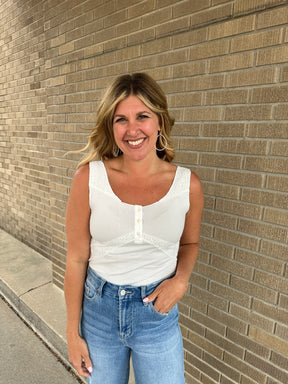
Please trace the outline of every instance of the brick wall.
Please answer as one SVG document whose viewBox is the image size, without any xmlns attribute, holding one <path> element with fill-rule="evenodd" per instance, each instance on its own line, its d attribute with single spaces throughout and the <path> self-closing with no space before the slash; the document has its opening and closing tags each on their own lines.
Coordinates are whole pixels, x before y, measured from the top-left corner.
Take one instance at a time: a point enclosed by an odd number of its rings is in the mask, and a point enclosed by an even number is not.
<svg viewBox="0 0 288 384">
<path fill-rule="evenodd" d="M 44 62 L 45 64 L 44 51 L 43 7 L 40 1 L 1 1 L 0 6 L 0 124 L 1 128 L 0 149 L 0 178 L 0 197 L 1 227 L 48 257 L 51 251 L 50 226 L 49 212 L 50 208 L 49 180 L 50 176 L 49 163 L 49 155 L 46 143 L 48 134 L 47 119 Z"/>
<path fill-rule="evenodd" d="M 205 0 L 193 1 L 149 0 L 145 1 L 111 0 L 41 0 L 5 0 L 0 5 L 0 37 L 1 185 L 0 193 L 1 227 L 53 260 L 54 283 L 62 288 L 65 263 L 65 247 L 64 222 L 66 202 L 78 155 L 63 156 L 66 151 L 82 147 L 95 121 L 95 109 L 105 87 L 117 75 L 128 72 L 147 71 L 159 82 L 167 94 L 172 113 L 176 119 L 173 135 L 177 150 L 176 163 L 189 167 L 198 174 L 203 183 L 205 197 L 200 254 L 188 292 L 180 304 L 182 329 L 184 340 L 187 383 L 212 383 L 271 384 L 288 382 L 288 270 L 287 266 L 288 216 L 288 64 L 288 1 L 278 0 Z"/>
</svg>

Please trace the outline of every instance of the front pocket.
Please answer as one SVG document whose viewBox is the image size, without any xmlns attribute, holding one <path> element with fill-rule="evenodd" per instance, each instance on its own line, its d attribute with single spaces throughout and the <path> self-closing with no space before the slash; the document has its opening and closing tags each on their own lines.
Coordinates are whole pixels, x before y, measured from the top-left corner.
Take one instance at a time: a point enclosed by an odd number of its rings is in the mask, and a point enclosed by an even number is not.
<svg viewBox="0 0 288 384">
<path fill-rule="evenodd" d="M 149 305 L 150 309 L 156 314 L 160 317 L 166 317 L 168 316 L 170 312 L 166 313 L 168 314 L 164 313 L 161 313 L 156 310 L 154 306 L 154 302 L 150 302 Z"/>
<path fill-rule="evenodd" d="M 85 282 L 84 293 L 85 298 L 89 300 L 94 300 L 94 299 L 97 295 L 97 288 L 89 278 L 87 278 Z"/>
</svg>

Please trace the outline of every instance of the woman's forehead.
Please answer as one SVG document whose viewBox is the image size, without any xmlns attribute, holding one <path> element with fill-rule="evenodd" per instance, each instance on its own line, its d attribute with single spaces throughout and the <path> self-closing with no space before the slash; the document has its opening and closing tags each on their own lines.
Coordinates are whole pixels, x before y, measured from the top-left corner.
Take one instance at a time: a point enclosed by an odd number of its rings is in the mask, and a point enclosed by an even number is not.
<svg viewBox="0 0 288 384">
<path fill-rule="evenodd" d="M 140 99 L 140 98 L 134 95 L 131 95 L 119 102 L 115 110 L 114 114 L 122 113 L 126 112 L 137 111 L 137 112 L 142 111 L 146 111 L 152 113 L 153 113 L 148 106 L 143 103 Z"/>
</svg>

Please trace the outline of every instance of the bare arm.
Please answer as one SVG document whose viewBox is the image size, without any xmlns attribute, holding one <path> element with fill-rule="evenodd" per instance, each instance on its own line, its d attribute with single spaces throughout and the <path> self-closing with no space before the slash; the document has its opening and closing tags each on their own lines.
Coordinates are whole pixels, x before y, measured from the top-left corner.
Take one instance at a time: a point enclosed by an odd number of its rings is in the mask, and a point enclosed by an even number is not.
<svg viewBox="0 0 288 384">
<path fill-rule="evenodd" d="M 186 215 L 185 224 L 180 243 L 177 266 L 175 276 L 172 278 L 164 281 L 155 289 L 153 293 L 148 296 L 148 300 L 146 302 L 156 300 L 154 305 L 156 310 L 162 313 L 170 311 L 175 304 L 182 298 L 187 289 L 190 276 L 195 266 L 199 250 L 200 230 L 202 213 L 204 202 L 203 192 L 200 180 L 196 175 L 192 173 L 190 181 L 190 208 Z"/>
<path fill-rule="evenodd" d="M 89 165 L 85 165 L 78 170 L 74 177 L 68 202 L 66 216 L 67 252 L 66 269 L 64 287 L 67 315 L 67 338 L 69 353 L 69 358 L 71 362 L 75 367 L 80 375 L 85 376 L 90 376 L 88 369 L 92 366 L 90 360 L 87 346 L 85 342 L 79 335 L 79 327 L 82 305 L 84 286 L 90 250 L 90 241 L 89 220 L 90 216 L 89 197 L 89 188 L 88 184 L 89 176 Z M 83 367 L 82 359 L 86 363 Z"/>
<path fill-rule="evenodd" d="M 201 183 L 197 176 L 193 173 L 191 174 L 190 191 L 190 207 L 186 217 L 184 230 L 181 237 L 178 258 L 178 262 L 175 277 L 184 281 L 188 287 L 188 282 L 195 265 L 199 251 L 200 231 L 202 214 L 204 203 L 204 198 Z"/>
</svg>

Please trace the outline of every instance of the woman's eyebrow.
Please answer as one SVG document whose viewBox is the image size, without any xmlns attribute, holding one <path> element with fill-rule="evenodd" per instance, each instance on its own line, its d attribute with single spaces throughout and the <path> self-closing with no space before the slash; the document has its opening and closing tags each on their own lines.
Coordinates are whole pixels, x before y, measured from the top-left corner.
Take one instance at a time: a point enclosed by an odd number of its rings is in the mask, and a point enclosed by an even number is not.
<svg viewBox="0 0 288 384">
<path fill-rule="evenodd" d="M 144 110 L 145 111 L 141 111 L 136 114 L 138 115 L 145 114 L 146 113 L 151 115 L 152 113 L 148 111 Z"/>
<path fill-rule="evenodd" d="M 119 117 L 125 117 L 125 115 L 119 114 L 115 115 L 114 114 L 114 118 Z"/>
<path fill-rule="evenodd" d="M 136 113 L 137 116 L 142 114 L 146 114 L 144 113 L 151 115 L 152 115 L 152 113 L 148 111 L 144 110 L 145 111 L 140 111 Z M 116 114 L 115 116 L 114 114 L 114 119 L 118 117 L 126 117 L 126 115 L 124 114 Z"/>
</svg>

